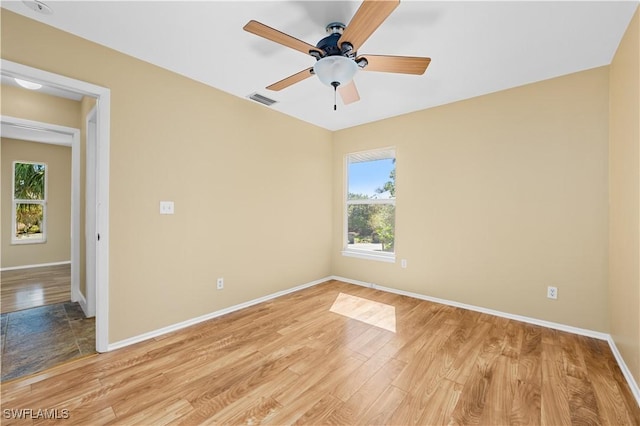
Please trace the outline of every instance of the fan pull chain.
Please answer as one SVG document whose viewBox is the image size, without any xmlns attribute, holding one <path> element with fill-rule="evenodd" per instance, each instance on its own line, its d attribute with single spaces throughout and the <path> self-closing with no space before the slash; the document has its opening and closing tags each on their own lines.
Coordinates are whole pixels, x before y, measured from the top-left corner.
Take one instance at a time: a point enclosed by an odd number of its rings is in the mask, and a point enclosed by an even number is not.
<svg viewBox="0 0 640 426">
<path fill-rule="evenodd" d="M 339 82 L 335 81 L 330 84 L 333 86 L 334 90 L 334 111 L 338 110 L 337 109 L 337 88 L 340 84 Z"/>
</svg>

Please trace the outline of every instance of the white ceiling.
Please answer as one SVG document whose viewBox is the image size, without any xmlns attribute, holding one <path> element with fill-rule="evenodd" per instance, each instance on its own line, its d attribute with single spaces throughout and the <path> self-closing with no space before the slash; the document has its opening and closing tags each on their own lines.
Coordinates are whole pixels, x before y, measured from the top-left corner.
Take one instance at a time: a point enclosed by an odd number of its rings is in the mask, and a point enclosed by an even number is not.
<svg viewBox="0 0 640 426">
<path fill-rule="evenodd" d="M 359 53 L 432 57 L 432 62 L 424 75 L 416 76 L 359 71 L 355 78 L 362 100 L 344 107 L 338 100 L 338 110 L 333 112 L 333 89 L 322 85 L 315 76 L 277 93 L 264 87 L 314 64 L 313 58 L 241 30 L 251 18 L 312 44 L 323 38 L 325 25 L 334 21 L 349 22 L 359 5 L 360 1 L 201 1 L 197 2 L 175 1 L 45 1 L 55 12 L 51 15 L 38 14 L 19 1 L 3 1 L 2 7 L 173 71 L 240 97 L 256 92 L 279 101 L 270 108 L 330 130 L 336 130 L 591 68 L 609 64 L 639 1 L 542 1 L 538 2 L 504 1 L 491 2 L 425 1 L 404 0 L 360 49 Z"/>
</svg>

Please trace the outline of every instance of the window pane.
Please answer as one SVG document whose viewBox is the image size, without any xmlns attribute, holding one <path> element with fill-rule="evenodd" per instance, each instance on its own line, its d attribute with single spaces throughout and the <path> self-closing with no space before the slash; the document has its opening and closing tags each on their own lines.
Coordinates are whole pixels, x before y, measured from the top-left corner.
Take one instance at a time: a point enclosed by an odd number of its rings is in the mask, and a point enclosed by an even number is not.
<svg viewBox="0 0 640 426">
<path fill-rule="evenodd" d="M 348 248 L 372 251 L 385 252 L 394 252 L 395 220 L 395 206 L 391 204 L 356 204 L 354 205 L 348 205 Z"/>
<path fill-rule="evenodd" d="M 16 239 L 21 240 L 43 240 L 43 221 L 44 217 L 42 204 L 17 203 L 16 206 L 16 226 L 15 230 L 16 234 Z"/>
<path fill-rule="evenodd" d="M 14 193 L 15 199 L 28 200 L 45 200 L 45 164 L 37 163 L 14 163 L 14 170 L 15 184 Z"/>
<path fill-rule="evenodd" d="M 357 162 L 349 161 L 348 168 L 348 199 L 391 199 L 395 198 L 395 158 L 385 158 L 371 161 L 361 161 Z"/>
</svg>

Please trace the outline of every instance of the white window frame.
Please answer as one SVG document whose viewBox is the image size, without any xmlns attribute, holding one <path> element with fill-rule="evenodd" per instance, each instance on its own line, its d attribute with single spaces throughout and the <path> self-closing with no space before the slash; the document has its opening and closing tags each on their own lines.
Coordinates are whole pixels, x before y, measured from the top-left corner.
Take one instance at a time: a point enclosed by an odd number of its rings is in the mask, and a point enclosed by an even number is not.
<svg viewBox="0 0 640 426">
<path fill-rule="evenodd" d="M 26 244 L 42 244 L 47 242 L 47 208 L 48 186 L 48 165 L 46 162 L 38 161 L 23 161 L 17 160 L 13 162 L 12 169 L 12 222 L 11 245 Z M 16 184 L 15 180 L 16 164 L 43 164 L 45 168 L 44 175 L 44 196 L 42 200 L 24 199 L 15 199 L 15 192 Z M 42 238 L 38 239 L 20 239 L 16 237 L 17 229 L 17 217 L 16 212 L 18 204 L 34 204 L 42 206 L 43 213 L 42 228 L 41 230 Z"/>
<path fill-rule="evenodd" d="M 377 252 L 349 247 L 348 240 L 348 209 L 349 205 L 370 204 L 396 205 L 396 198 L 382 199 L 349 200 L 349 165 L 353 157 L 366 158 L 371 158 L 363 161 L 374 161 L 379 159 L 392 158 L 396 159 L 397 165 L 396 147 L 387 147 L 351 153 L 347 153 L 344 158 L 344 174 L 343 215 L 343 249 L 341 253 L 344 256 L 393 263 L 396 261 L 395 244 L 394 240 L 394 252 Z"/>
</svg>

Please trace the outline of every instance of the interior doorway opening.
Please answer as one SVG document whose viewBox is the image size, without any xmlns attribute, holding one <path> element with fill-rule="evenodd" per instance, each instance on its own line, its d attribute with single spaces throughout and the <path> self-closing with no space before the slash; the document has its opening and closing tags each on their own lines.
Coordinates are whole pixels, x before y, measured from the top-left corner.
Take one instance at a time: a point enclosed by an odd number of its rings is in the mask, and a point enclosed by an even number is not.
<svg viewBox="0 0 640 426">
<path fill-rule="evenodd" d="M 87 209 L 95 222 L 94 243 L 87 239 L 95 250 L 90 253 L 86 249 L 84 254 L 92 257 L 86 262 L 91 262 L 93 270 L 90 272 L 95 281 L 92 285 L 91 296 L 88 287 L 85 295 L 87 310 L 90 312 L 89 299 L 94 306 L 96 320 L 96 351 L 101 352 L 109 351 L 108 330 L 108 312 L 109 302 L 108 298 L 109 280 L 109 171 L 110 117 L 110 89 L 96 85 L 5 60 L 1 60 L 1 73 L 3 78 L 17 78 L 34 82 L 53 89 L 73 92 L 96 99 L 95 111 L 87 122 L 96 127 L 94 133 L 95 141 L 95 163 L 91 165 L 87 164 L 87 176 L 91 174 L 95 180 L 91 183 L 94 199 L 91 205 L 87 204 Z M 25 127 L 33 126 L 38 127 L 36 122 L 25 123 L 11 117 L 1 117 L 1 122 Z M 72 192 L 78 198 L 74 200 L 79 203 L 80 191 L 80 176 L 74 176 Z M 78 260 L 75 264 L 79 266 L 80 244 L 76 243 L 72 249 L 72 260 L 76 255 Z M 79 241 L 80 231 L 78 219 L 75 229 L 72 229 L 72 240 Z M 72 282 L 78 283 L 80 274 L 79 268 L 72 268 Z M 71 162 L 80 161 L 79 148 Z"/>
</svg>

